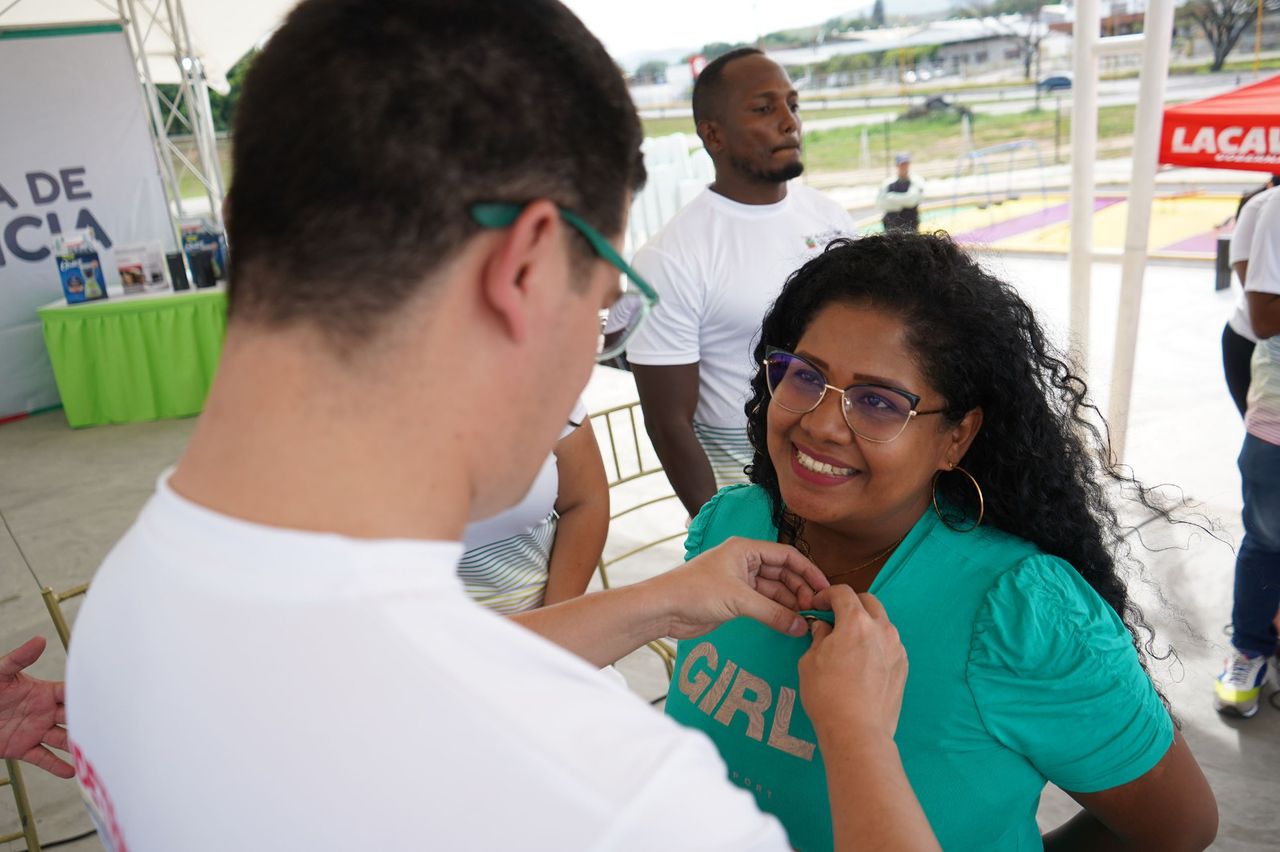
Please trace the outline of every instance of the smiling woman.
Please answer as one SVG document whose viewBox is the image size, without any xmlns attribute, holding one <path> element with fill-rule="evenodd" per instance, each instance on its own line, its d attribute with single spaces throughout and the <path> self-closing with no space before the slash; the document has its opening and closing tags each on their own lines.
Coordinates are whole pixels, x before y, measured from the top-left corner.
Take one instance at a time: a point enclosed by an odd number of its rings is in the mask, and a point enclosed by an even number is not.
<svg viewBox="0 0 1280 852">
<path fill-rule="evenodd" d="M 1102 483 L 1124 477 L 1109 466 L 1106 442 L 1086 418 L 1085 384 L 1049 346 L 1035 317 L 1011 286 L 991 276 L 944 236 L 893 233 L 854 241 L 838 240 L 794 274 L 763 321 L 748 413 L 754 455 L 749 485 L 725 488 L 694 519 L 686 544 L 690 557 L 733 535 L 794 543 L 835 582 L 879 597 L 899 633 L 911 663 L 896 740 L 908 776 L 943 849 L 994 850 L 1040 848 L 1036 806 L 1048 780 L 1069 791 L 1085 810 L 1042 841 L 1048 849 L 1108 848 L 1108 841 L 1125 841 L 1143 848 L 1201 849 L 1217 830 L 1214 797 L 1145 670 L 1147 625 L 1119 578 L 1113 543 L 1122 540 Z M 781 749 L 777 742 L 812 744 L 815 734 L 802 705 L 785 700 L 797 689 L 796 663 L 804 640 L 777 640 L 739 620 L 681 648 L 667 712 L 712 736 L 736 778 L 781 819 L 800 850 L 831 849 L 831 822 L 819 749 Z"/>
</svg>

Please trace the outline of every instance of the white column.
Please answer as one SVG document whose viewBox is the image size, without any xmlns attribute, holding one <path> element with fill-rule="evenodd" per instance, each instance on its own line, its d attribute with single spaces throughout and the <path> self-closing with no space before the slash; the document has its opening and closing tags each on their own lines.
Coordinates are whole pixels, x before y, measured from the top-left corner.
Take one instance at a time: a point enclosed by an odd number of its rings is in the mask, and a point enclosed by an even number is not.
<svg viewBox="0 0 1280 852">
<path fill-rule="evenodd" d="M 1071 167 L 1069 270 L 1070 284 L 1070 326 L 1073 354 L 1080 370 L 1085 371 L 1088 364 L 1090 293 L 1093 252 L 1092 230 L 1095 193 L 1094 162 L 1096 154 L 1097 122 L 1097 72 L 1095 50 L 1099 37 L 1098 0 L 1076 0 L 1073 30 L 1073 102 L 1071 118 Z"/>
<path fill-rule="evenodd" d="M 1114 461 L 1123 461 L 1131 398 L 1144 273 L 1147 260 L 1148 238 L 1157 167 L 1158 148 L 1173 22 L 1172 3 L 1148 2 L 1144 20 L 1143 60 L 1135 120 L 1132 176 L 1130 184 L 1125 245 L 1122 260 L 1122 275 L 1108 416 Z"/>
</svg>

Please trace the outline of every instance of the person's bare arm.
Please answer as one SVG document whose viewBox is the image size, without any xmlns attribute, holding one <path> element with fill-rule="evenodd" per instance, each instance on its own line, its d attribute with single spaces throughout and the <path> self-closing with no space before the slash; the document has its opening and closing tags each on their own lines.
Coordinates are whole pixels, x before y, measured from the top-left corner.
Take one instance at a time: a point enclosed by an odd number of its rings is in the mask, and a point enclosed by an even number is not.
<svg viewBox="0 0 1280 852">
<path fill-rule="evenodd" d="M 940 848 L 908 780 L 893 738 L 897 725 L 908 668 L 905 651 L 881 604 L 871 594 L 856 595 L 848 586 L 833 586 L 816 597 L 817 606 L 830 606 L 836 618 L 833 626 L 819 620 L 812 625 L 813 645 L 799 663 L 801 700 L 813 722 L 826 768 L 836 852 L 876 850 L 931 852 Z"/>
<path fill-rule="evenodd" d="M 820 570 L 791 547 L 772 542 L 733 538 L 686 563 L 640 583 L 578 597 L 565 602 L 511 616 L 514 621 L 599 667 L 609 665 L 653 639 L 668 637 L 680 639 L 699 637 L 732 618 L 748 616 L 789 635 L 803 635 L 808 627 L 797 611 L 812 606 L 815 593 L 830 585 Z"/>
<path fill-rule="evenodd" d="M 1242 287 L 1245 285 L 1247 277 L 1248 261 L 1247 259 L 1238 261 L 1230 265 L 1235 272 Z"/>
<path fill-rule="evenodd" d="M 1280 333 L 1280 294 L 1250 291 L 1246 291 L 1251 322 L 1255 334 L 1260 340 L 1270 338 Z"/>
<path fill-rule="evenodd" d="M 699 386 L 699 364 L 664 366 L 648 366 L 631 363 L 649 437 L 665 470 L 667 477 L 690 517 L 694 517 L 705 503 L 713 497 L 716 491 L 715 478 L 710 464 L 693 431 L 693 419 L 698 400 Z"/>
<path fill-rule="evenodd" d="M 546 606 L 583 595 L 602 553 L 609 525 L 609 496 L 607 479 L 594 431 L 588 421 L 558 442 L 555 452 L 559 484 L 555 508 L 559 518 L 550 556 L 548 579 L 544 600 Z"/>
<path fill-rule="evenodd" d="M 1069 793 L 1085 810 L 1044 837 L 1046 852 L 1128 850 L 1150 850 L 1156 852 L 1197 852 L 1208 847 L 1215 840 L 1218 824 L 1218 812 L 1213 792 L 1180 733 L 1175 733 L 1174 742 L 1157 765 L 1140 777 L 1124 785 L 1093 793 Z"/>
</svg>

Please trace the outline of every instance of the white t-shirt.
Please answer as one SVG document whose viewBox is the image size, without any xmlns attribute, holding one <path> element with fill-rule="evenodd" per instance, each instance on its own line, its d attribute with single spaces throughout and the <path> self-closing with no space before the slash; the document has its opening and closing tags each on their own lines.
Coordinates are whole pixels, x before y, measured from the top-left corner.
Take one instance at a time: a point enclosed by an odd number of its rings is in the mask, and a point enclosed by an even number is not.
<svg viewBox="0 0 1280 852">
<path fill-rule="evenodd" d="M 1244 428 L 1253 436 L 1280 446 L 1280 335 L 1258 341 L 1254 351 Z M 1250 251 L 1245 291 L 1280 295 L 1280 203 L 1266 201 L 1259 213 Z M 1273 189 L 1264 195 L 1280 197 Z"/>
<path fill-rule="evenodd" d="M 453 570 L 462 546 L 455 542 L 364 540 L 260 526 L 212 512 L 176 495 L 162 476 L 156 494 L 101 566 L 78 618 L 66 675 L 69 727 L 81 783 L 108 848 L 144 852 L 223 852 L 227 850 L 786 849 L 780 824 L 758 811 L 749 793 L 732 786 L 711 741 L 674 723 L 580 659 L 467 599 Z"/>
<path fill-rule="evenodd" d="M 765 314 L 791 273 L 822 250 L 834 237 L 855 235 L 854 222 L 845 209 L 814 189 L 792 182 L 783 201 L 769 205 L 743 205 L 707 189 L 688 204 L 636 254 L 633 265 L 657 290 L 660 301 L 646 321 L 636 330 L 627 347 L 627 358 L 632 364 L 661 366 L 699 363 L 699 397 L 693 420 L 705 432 L 727 430 L 745 437 L 746 421 L 744 409 L 755 368 L 751 355 Z"/>
<path fill-rule="evenodd" d="M 1249 199 L 1240 211 L 1231 236 L 1229 252 L 1229 262 L 1232 266 L 1241 261 L 1249 260 L 1259 217 L 1262 211 L 1280 196 L 1273 188 L 1260 192 Z M 1242 290 L 1228 322 L 1231 328 L 1238 334 L 1256 342 L 1257 338 L 1252 328 L 1247 301 Z"/>
</svg>

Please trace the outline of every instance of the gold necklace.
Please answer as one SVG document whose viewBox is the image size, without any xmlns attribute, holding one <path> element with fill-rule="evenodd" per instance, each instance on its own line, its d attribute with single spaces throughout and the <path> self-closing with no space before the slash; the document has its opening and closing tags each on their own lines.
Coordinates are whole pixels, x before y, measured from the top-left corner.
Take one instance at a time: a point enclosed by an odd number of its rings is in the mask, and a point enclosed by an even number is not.
<svg viewBox="0 0 1280 852">
<path fill-rule="evenodd" d="M 851 569 L 827 575 L 829 580 L 849 575 L 854 574 L 872 565 L 890 555 L 898 545 L 900 545 L 907 535 L 905 534 L 884 550 L 878 553 L 869 560 Z"/>
</svg>

